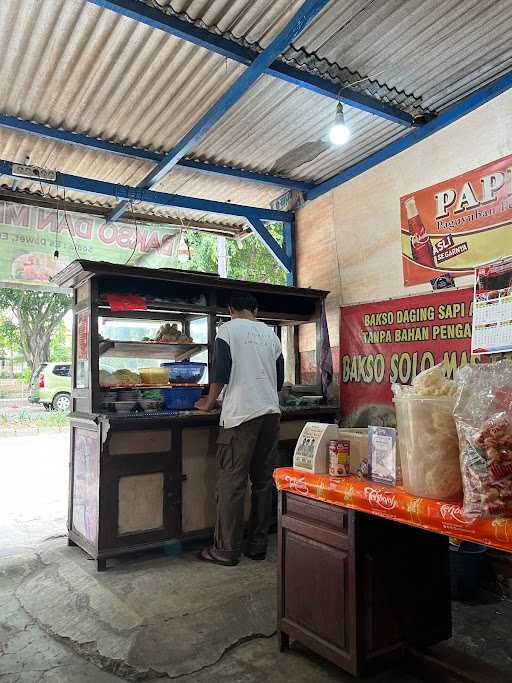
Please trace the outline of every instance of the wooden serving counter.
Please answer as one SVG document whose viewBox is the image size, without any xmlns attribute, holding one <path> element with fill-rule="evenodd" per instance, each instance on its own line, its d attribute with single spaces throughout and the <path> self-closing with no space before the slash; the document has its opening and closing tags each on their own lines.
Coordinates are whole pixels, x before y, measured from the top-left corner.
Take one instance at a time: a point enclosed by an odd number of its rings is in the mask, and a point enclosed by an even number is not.
<svg viewBox="0 0 512 683">
<path fill-rule="evenodd" d="M 216 442 L 220 412 L 185 411 L 172 416 L 126 416 L 74 413 L 71 417 L 71 446 L 68 530 L 70 544 L 76 544 L 97 560 L 98 570 L 106 569 L 106 559 L 144 549 L 161 546 L 171 541 L 209 535 L 215 523 Z M 280 433 L 279 465 L 291 464 L 294 445 L 306 421 L 334 421 L 336 409 L 325 406 L 316 408 L 284 408 Z"/>
</svg>

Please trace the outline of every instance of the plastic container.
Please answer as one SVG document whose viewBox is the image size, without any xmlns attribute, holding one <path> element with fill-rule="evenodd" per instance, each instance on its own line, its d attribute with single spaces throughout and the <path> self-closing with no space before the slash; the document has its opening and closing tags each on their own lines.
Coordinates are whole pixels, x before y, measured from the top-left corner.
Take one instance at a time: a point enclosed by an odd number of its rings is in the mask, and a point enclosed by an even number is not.
<svg viewBox="0 0 512 683">
<path fill-rule="evenodd" d="M 137 400 L 130 400 L 128 401 L 118 401 L 114 404 L 116 412 L 123 414 L 127 414 L 135 410 L 137 406 Z"/>
<path fill-rule="evenodd" d="M 168 383 L 168 375 L 166 371 L 162 368 L 140 368 L 139 371 L 142 383 L 145 385 L 157 385 L 155 386 L 166 384 Z"/>
<path fill-rule="evenodd" d="M 163 389 L 162 391 L 164 398 L 166 410 L 192 410 L 196 402 L 200 399 L 202 391 L 201 387 L 175 387 L 170 389 Z"/>
<path fill-rule="evenodd" d="M 467 541 L 462 541 L 458 547 L 450 542 L 450 565 L 451 589 L 452 599 L 457 600 L 463 600 L 473 597 L 479 588 L 484 555 L 487 547 Z"/>
<path fill-rule="evenodd" d="M 197 384 L 203 375 L 208 364 L 200 362 L 181 361 L 183 362 L 162 363 L 160 367 L 168 369 L 168 377 L 171 384 Z"/>
<path fill-rule="evenodd" d="M 459 456 L 459 445 L 453 413 L 455 398 L 451 396 L 438 396 L 430 397 L 410 395 L 395 398 L 401 468 L 404 488 L 411 495 L 449 501 L 462 500 L 462 483 Z"/>
</svg>

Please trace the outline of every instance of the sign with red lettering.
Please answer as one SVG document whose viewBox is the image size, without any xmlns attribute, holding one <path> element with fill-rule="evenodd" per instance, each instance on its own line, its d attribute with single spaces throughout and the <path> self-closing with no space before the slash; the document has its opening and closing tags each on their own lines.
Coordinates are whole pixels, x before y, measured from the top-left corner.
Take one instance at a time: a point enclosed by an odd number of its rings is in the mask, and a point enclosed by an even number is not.
<svg viewBox="0 0 512 683">
<path fill-rule="evenodd" d="M 476 265 L 489 262 L 512 253 L 512 154 L 456 177 L 400 198 L 402 253 L 404 284 L 408 286 L 430 281 L 433 277 L 449 272 L 455 277 L 470 274 Z"/>
<path fill-rule="evenodd" d="M 32 288 L 51 286 L 50 278 L 76 258 L 156 268 L 172 267 L 177 257 L 180 231 L 173 226 L 145 224 L 106 223 L 104 218 L 78 213 L 0 201 L 0 283 L 7 285 L 26 285 Z M 59 257 L 53 256 L 56 250 Z"/>
<path fill-rule="evenodd" d="M 344 424 L 354 427 L 379 426 L 395 426 L 391 387 L 392 383 L 409 384 L 421 371 L 443 362 L 450 378 L 456 368 L 471 362 L 472 306 L 473 292 L 472 288 L 450 289 L 432 293 L 373 303 L 341 307 L 340 326 L 340 405 Z"/>
</svg>

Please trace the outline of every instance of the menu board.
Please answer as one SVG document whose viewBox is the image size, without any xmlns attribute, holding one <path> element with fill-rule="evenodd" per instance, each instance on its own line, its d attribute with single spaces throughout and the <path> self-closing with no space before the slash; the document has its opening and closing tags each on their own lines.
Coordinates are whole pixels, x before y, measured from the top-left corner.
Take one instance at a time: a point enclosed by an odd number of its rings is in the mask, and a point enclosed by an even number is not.
<svg viewBox="0 0 512 683">
<path fill-rule="evenodd" d="M 512 256 L 485 265 L 479 266 L 475 269 L 475 281 L 473 311 L 472 340 L 472 354 L 488 354 L 504 352 L 512 350 Z"/>
</svg>

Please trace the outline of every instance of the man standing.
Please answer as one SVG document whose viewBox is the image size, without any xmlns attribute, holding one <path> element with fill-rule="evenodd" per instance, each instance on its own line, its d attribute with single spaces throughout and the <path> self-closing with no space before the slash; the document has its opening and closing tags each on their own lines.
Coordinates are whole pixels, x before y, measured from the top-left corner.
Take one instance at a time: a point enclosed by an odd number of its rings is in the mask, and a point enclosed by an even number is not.
<svg viewBox="0 0 512 683">
<path fill-rule="evenodd" d="M 249 477 L 251 482 L 251 508 L 246 555 L 255 560 L 263 560 L 266 555 L 268 529 L 271 515 L 272 493 L 272 476 L 279 434 L 280 412 L 278 393 L 284 382 L 284 364 L 280 341 L 271 328 L 257 320 L 257 301 L 251 294 L 237 294 L 230 299 L 231 320 L 220 327 L 217 333 L 209 395 L 199 400 L 195 407 L 206 412 L 213 409 L 224 387 L 217 456 L 217 517 L 213 547 L 203 550 L 198 557 L 204 561 L 226 566 L 237 565 L 241 554 L 245 494 Z"/>
</svg>

